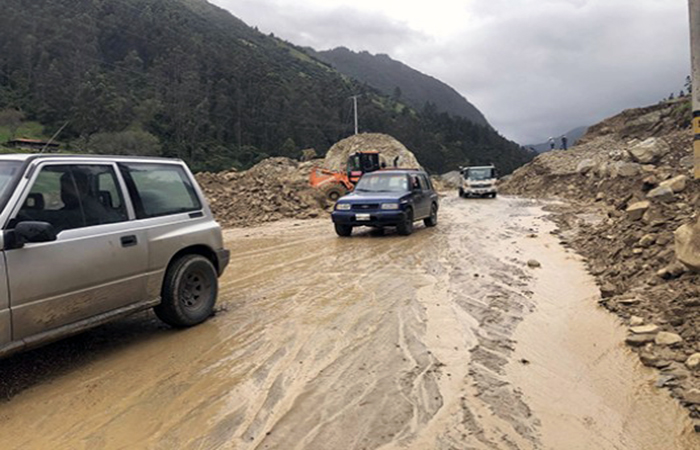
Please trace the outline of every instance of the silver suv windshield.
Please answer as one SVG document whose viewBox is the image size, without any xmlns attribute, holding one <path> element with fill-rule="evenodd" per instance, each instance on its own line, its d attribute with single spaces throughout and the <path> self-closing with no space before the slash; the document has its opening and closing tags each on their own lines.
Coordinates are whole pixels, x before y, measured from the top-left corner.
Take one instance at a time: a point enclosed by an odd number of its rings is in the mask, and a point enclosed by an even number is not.
<svg viewBox="0 0 700 450">
<path fill-rule="evenodd" d="M 382 174 L 376 173 L 368 174 L 363 176 L 358 183 L 355 190 L 361 192 L 404 192 L 408 190 L 408 181 L 405 174 L 390 174 L 386 173 Z"/>
<path fill-rule="evenodd" d="M 11 180 L 16 176 L 22 164 L 20 161 L 0 161 L 0 198 L 4 198 L 7 193 L 6 190 L 7 190 Z"/>
</svg>

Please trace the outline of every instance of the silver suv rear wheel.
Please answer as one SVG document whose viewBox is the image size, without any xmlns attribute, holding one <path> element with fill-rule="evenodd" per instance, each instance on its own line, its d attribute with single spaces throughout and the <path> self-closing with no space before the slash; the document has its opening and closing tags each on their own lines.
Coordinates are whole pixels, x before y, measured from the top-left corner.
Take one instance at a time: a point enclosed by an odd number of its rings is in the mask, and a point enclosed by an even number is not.
<svg viewBox="0 0 700 450">
<path fill-rule="evenodd" d="M 153 308 L 156 314 L 163 322 L 175 327 L 188 327 L 201 323 L 212 315 L 218 291 L 218 280 L 216 270 L 211 262 L 203 256 L 191 254 L 183 256 L 172 262 L 166 273 L 163 286 L 161 303 Z"/>
</svg>

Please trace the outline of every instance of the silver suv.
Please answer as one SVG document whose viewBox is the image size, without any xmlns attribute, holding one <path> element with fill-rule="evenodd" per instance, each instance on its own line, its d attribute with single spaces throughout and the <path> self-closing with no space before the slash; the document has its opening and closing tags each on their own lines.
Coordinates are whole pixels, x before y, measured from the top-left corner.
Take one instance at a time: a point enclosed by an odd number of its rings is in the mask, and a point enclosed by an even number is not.
<svg viewBox="0 0 700 450">
<path fill-rule="evenodd" d="M 218 291 L 218 279 L 229 261 L 229 251 L 223 248 L 222 234 L 192 174 L 183 161 L 161 158 L 38 155 L 1 155 L 0 162 L 0 256 L 0 357 L 82 331 L 122 316 L 151 307 L 160 319 L 175 327 L 188 327 L 204 321 L 212 314 Z"/>
</svg>

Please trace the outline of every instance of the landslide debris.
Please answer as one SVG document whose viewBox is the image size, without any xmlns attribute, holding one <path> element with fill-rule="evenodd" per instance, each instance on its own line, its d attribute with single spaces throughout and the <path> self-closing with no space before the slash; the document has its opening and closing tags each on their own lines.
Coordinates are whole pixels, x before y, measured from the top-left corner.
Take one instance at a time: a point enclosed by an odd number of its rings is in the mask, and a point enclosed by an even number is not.
<svg viewBox="0 0 700 450">
<path fill-rule="evenodd" d="M 322 193 L 310 187 L 308 180 L 311 169 L 314 165 L 313 161 L 301 163 L 291 159 L 282 157 L 273 157 L 262 161 L 247 171 L 240 171 L 233 170 L 215 173 L 202 172 L 196 175 L 197 180 L 209 201 L 212 210 L 217 220 L 225 227 L 251 226 L 287 218 L 305 219 L 318 217 L 324 214 L 327 203 Z"/>
<path fill-rule="evenodd" d="M 384 163 L 388 168 L 394 167 L 394 160 L 398 157 L 398 167 L 405 168 L 419 168 L 421 167 L 414 154 L 410 151 L 400 142 L 394 138 L 388 135 L 379 133 L 362 133 L 348 137 L 342 140 L 333 145 L 328 151 L 324 160 L 323 167 L 330 170 L 342 171 L 346 171 L 347 161 L 349 156 L 359 151 L 378 151 L 380 154 L 380 162 Z"/>
<path fill-rule="evenodd" d="M 302 219 L 316 218 L 325 214 L 332 205 L 321 190 L 312 188 L 309 183 L 309 176 L 313 168 L 319 166 L 345 173 L 347 160 L 349 155 L 362 150 L 375 150 L 380 152 L 380 160 L 392 168 L 394 159 L 398 156 L 400 168 L 419 168 L 420 166 L 414 154 L 392 136 L 376 133 L 362 133 L 337 142 L 328 152 L 324 160 L 312 159 L 316 151 L 309 149 L 303 151 L 302 162 L 283 157 L 274 157 L 265 159 L 247 171 L 232 170 L 215 173 L 203 172 L 196 175 L 197 180 L 209 201 L 212 210 L 217 220 L 225 227 L 251 226 L 287 218 Z"/>
<path fill-rule="evenodd" d="M 643 364 L 659 369 L 658 386 L 670 389 L 672 395 L 690 410 L 690 414 L 700 426 L 700 404 L 691 396 L 700 386 L 698 363 L 700 348 L 700 274 L 680 262 L 674 247 L 674 234 L 680 227 L 678 247 L 681 254 L 683 240 L 697 246 L 697 238 L 691 238 L 693 229 L 700 235 L 696 222 L 700 198 L 700 183 L 692 178 L 692 133 L 689 128 L 690 102 L 687 97 L 678 101 L 666 102 L 645 108 L 631 109 L 590 128 L 579 144 L 571 149 L 544 153 L 506 178 L 501 185 L 501 192 L 531 197 L 564 199 L 569 206 L 555 206 L 555 219 L 560 225 L 560 238 L 586 258 L 589 270 L 596 278 L 601 290 L 601 304 L 618 315 L 632 328 L 626 342 L 638 353 Z"/>
</svg>

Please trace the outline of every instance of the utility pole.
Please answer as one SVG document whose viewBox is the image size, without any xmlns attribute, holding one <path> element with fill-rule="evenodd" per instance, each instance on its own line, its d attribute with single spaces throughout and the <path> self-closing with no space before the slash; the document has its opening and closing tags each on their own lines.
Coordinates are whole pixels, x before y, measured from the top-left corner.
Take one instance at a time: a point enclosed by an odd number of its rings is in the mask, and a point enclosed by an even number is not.
<svg viewBox="0 0 700 450">
<path fill-rule="evenodd" d="M 691 63 L 692 95 L 693 125 L 694 141 L 693 145 L 694 163 L 694 179 L 700 179 L 700 0 L 689 0 L 690 33 Z"/>
<path fill-rule="evenodd" d="M 53 136 L 49 139 L 39 153 L 44 153 L 44 152 L 55 139 L 69 123 L 71 121 L 66 121 L 59 129 L 59 130 L 55 132 Z"/>
<path fill-rule="evenodd" d="M 354 110 L 354 134 L 357 135 L 358 133 L 358 118 L 357 99 L 357 95 L 353 96 L 352 95 Z"/>
</svg>

